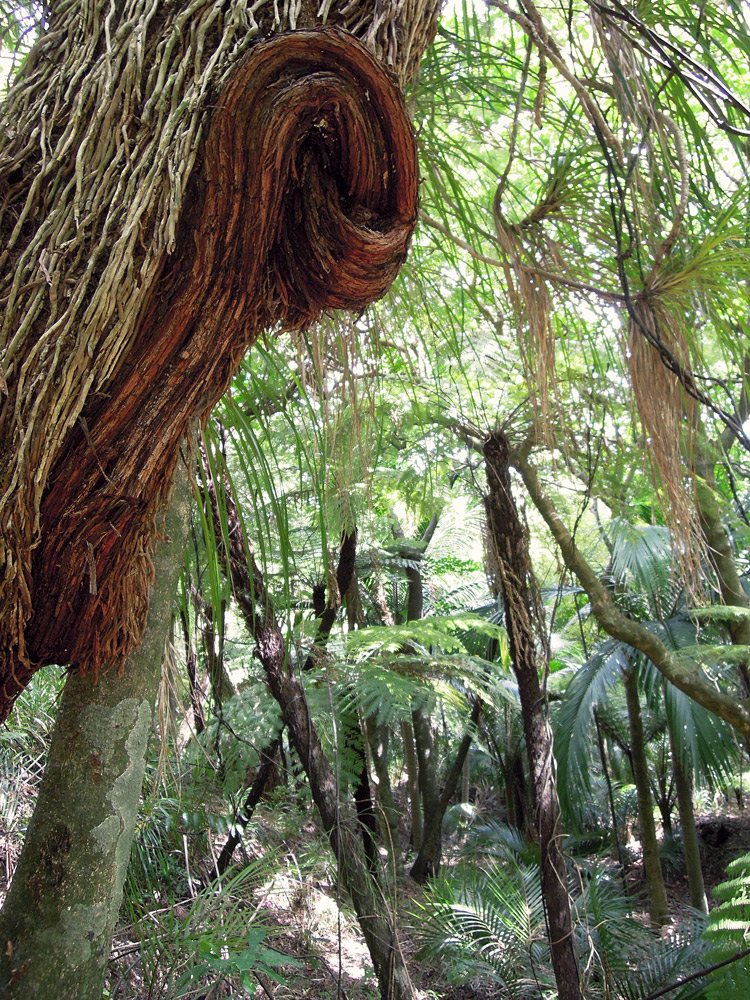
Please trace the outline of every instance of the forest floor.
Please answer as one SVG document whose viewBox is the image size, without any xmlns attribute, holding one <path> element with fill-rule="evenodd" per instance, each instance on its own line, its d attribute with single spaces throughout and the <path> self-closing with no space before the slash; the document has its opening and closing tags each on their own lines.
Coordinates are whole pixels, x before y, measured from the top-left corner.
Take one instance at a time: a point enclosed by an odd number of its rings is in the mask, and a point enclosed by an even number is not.
<svg viewBox="0 0 750 1000">
<path fill-rule="evenodd" d="M 348 905 L 339 906 L 340 893 L 332 879 L 334 871 L 327 856 L 327 849 L 313 822 L 307 822 L 296 838 L 288 839 L 275 856 L 277 870 L 257 890 L 253 899 L 254 915 L 268 929 L 263 944 L 296 963 L 277 970 L 277 974 L 252 973 L 253 988 L 240 996 L 254 995 L 255 1000 L 377 1000 L 379 995 L 364 942 Z M 417 952 L 420 901 L 424 891 L 405 876 L 399 880 L 395 897 L 383 903 L 397 910 L 403 956 L 418 998 L 425 1000 L 486 1000 L 496 995 L 486 982 L 450 984 L 439 963 L 422 962 Z M 732 859 L 750 850 L 750 797 L 742 810 L 728 804 L 719 810 L 700 814 L 696 819 L 704 847 L 703 857 L 707 891 L 724 879 L 726 866 Z M 668 890 L 678 921 L 688 906 L 687 880 L 680 870 L 664 864 Z M 631 853 L 626 875 L 628 886 L 635 900 L 645 901 L 645 885 L 638 857 Z M 115 995 L 115 1000 L 141 1000 L 147 993 L 139 991 L 140 973 L 134 969 Z M 228 980 L 205 995 L 207 1000 L 236 996 Z M 255 818 L 271 832 L 278 816 L 261 808 Z M 449 864 L 451 850 L 460 846 L 455 838 L 446 844 Z M 248 845 L 251 857 L 261 850 L 261 843 Z M 310 854 L 317 854 L 317 862 L 310 866 Z M 643 923 L 648 923 L 644 904 Z"/>
<path fill-rule="evenodd" d="M 276 838 L 263 882 L 254 883 L 252 897 L 244 904 L 251 915 L 246 923 L 267 928 L 261 945 L 292 959 L 294 964 L 275 969 L 272 963 L 252 972 L 244 994 L 262 1000 L 376 1000 L 378 992 L 362 937 L 348 907 L 337 905 L 341 894 L 335 884 L 335 873 L 325 845 L 313 822 L 306 821 L 291 839 L 278 837 L 278 813 L 261 808 L 256 816 L 267 835 L 249 844 L 246 860 L 269 855 L 269 838 Z M 142 1000 L 178 996 L 201 996 L 209 1000 L 236 995 L 228 977 L 214 976 L 215 987 L 201 994 L 188 987 L 180 994 L 170 989 L 168 969 L 188 968 L 195 960 L 195 940 L 179 937 L 191 923 L 190 899 L 170 908 L 155 906 L 147 918 L 156 933 L 144 934 L 123 925 L 117 935 L 108 994 L 114 1000 Z M 449 985 L 439 965 L 423 963 L 417 954 L 420 888 L 405 877 L 399 880 L 395 898 L 383 902 L 398 912 L 403 954 L 418 997 L 470 1000 L 490 997 L 486 984 Z M 696 816 L 703 847 L 704 873 L 708 892 L 725 878 L 726 865 L 734 858 L 750 850 L 750 796 L 741 810 L 735 801 Z M 19 823 L 15 831 L 0 829 L 0 903 L 20 849 Z M 677 865 L 664 864 L 669 895 L 677 909 L 688 903 L 687 882 Z M 645 895 L 639 859 L 631 854 L 627 869 L 627 884 L 636 899 Z M 161 966 L 156 989 L 148 987 L 143 962 L 152 947 L 151 959 Z M 447 843 L 447 857 L 457 845 L 455 838 Z M 201 859 L 194 859 L 198 879 Z"/>
<path fill-rule="evenodd" d="M 270 901 L 269 916 L 283 931 L 273 945 L 283 952 L 294 956 L 303 964 L 297 973 L 275 987 L 273 1000 L 376 1000 L 378 993 L 371 976 L 369 958 L 356 922 L 345 917 L 341 920 L 333 889 L 310 886 L 303 890 L 298 886 L 284 899 L 284 892 Z M 439 965 L 421 961 L 416 953 L 414 928 L 418 920 L 418 905 L 424 896 L 421 888 L 405 877 L 399 888 L 402 897 L 395 902 L 402 921 L 402 949 L 417 996 L 447 1000 L 485 1000 L 493 994 L 486 983 L 449 984 Z M 746 796 L 742 809 L 728 802 L 722 810 L 697 814 L 696 821 L 704 849 L 702 853 L 707 894 L 711 906 L 711 888 L 725 880 L 725 870 L 730 861 L 750 850 L 750 796 Z M 665 862 L 665 879 L 670 900 L 678 912 L 689 905 L 687 878 L 678 863 L 674 868 Z M 646 887 L 640 860 L 632 854 L 627 873 L 628 886 L 634 897 L 645 901 Z M 256 1000 L 268 1000 L 267 991 L 257 991 Z"/>
</svg>

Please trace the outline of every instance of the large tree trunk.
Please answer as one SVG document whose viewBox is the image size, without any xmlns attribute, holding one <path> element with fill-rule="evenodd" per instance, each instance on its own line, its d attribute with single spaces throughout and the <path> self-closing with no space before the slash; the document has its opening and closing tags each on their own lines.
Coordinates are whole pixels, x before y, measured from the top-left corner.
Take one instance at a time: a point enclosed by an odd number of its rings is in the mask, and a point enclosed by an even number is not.
<svg viewBox="0 0 750 1000">
<path fill-rule="evenodd" d="M 0 301 L 3 307 L 0 357 L 0 721 L 36 668 L 60 662 L 93 673 L 120 662 L 139 642 L 146 617 L 156 516 L 170 490 L 180 441 L 192 419 L 205 416 L 225 388 L 245 349 L 266 329 L 305 327 L 328 308 L 361 308 L 385 292 L 404 258 L 417 216 L 416 146 L 398 88 L 413 72 L 435 28 L 437 0 L 335 2 L 278 4 L 262 0 L 251 8 L 242 0 L 197 0 L 190 4 L 129 0 L 104 8 L 98 0 L 52 5 L 48 28 L 27 59 L 0 112 Z"/>
<path fill-rule="evenodd" d="M 122 897 L 143 778 L 147 742 L 152 730 L 153 711 L 177 581 L 183 566 L 191 499 L 187 470 L 179 476 L 165 526 L 165 539 L 158 544 L 155 557 L 157 577 L 152 592 L 147 628 L 140 648 L 126 659 L 122 672 L 108 671 L 94 685 L 88 676 L 74 675 L 68 679 L 58 714 L 45 773 L 19 862 L 0 916 L 0 996 L 23 1000 L 46 997 L 56 1000 L 101 1000 L 111 941 Z"/>
<path fill-rule="evenodd" d="M 508 441 L 502 433 L 494 432 L 485 443 L 484 450 L 488 487 L 487 501 L 488 545 L 496 587 L 503 597 L 511 660 L 518 684 L 532 784 L 532 799 L 540 848 L 542 889 L 547 908 L 550 944 L 555 978 L 560 1000 L 582 1000 L 580 977 L 567 884 L 566 864 L 559 845 L 559 825 L 560 811 L 555 781 L 552 732 L 549 723 L 546 698 L 541 688 L 532 625 L 532 600 L 529 586 L 531 570 L 525 535 L 511 492 Z"/>
</svg>

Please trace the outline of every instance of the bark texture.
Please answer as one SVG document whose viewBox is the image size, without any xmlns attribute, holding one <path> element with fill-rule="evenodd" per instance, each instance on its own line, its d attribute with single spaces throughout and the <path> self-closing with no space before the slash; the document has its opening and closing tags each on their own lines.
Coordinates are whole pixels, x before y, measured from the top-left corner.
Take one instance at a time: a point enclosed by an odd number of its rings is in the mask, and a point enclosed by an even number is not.
<svg viewBox="0 0 750 1000">
<path fill-rule="evenodd" d="M 529 585 L 531 570 L 525 535 L 511 492 L 508 442 L 503 434 L 494 431 L 485 443 L 484 450 L 488 487 L 487 501 L 488 545 L 496 575 L 495 584 L 503 599 L 511 660 L 518 684 L 532 783 L 532 802 L 540 848 L 542 889 L 547 909 L 549 936 L 555 978 L 560 1000 L 582 1000 L 580 974 L 567 885 L 566 863 L 560 848 L 559 805 L 555 780 L 552 733 L 548 717 L 546 698 L 541 690 L 532 623 L 532 599 Z"/>
<path fill-rule="evenodd" d="M 246 347 L 266 329 L 303 327 L 328 308 L 361 308 L 384 293 L 405 255 L 417 215 L 416 143 L 397 86 L 412 72 L 435 27 L 436 2 L 324 4 L 316 15 L 293 1 L 281 17 L 273 4 L 199 0 L 187 6 L 132 0 L 104 10 L 92 0 L 54 6 L 48 29 L 7 98 L 0 127 L 0 302 L 4 314 L 0 334 L 0 657 L 0 720 L 38 666 L 56 662 L 93 672 L 119 663 L 139 642 L 147 611 L 155 517 L 171 487 L 179 442 L 192 418 L 205 416 L 225 388 Z M 279 32 L 323 22 L 340 26 Z"/>
<path fill-rule="evenodd" d="M 90 677 L 75 674 L 68 679 L 58 714 L 45 773 L 19 862 L 0 916 L 0 997 L 26 1000 L 47 997 L 57 1000 L 101 1000 L 105 974 L 129 859 L 162 660 L 178 577 L 183 565 L 191 498 L 187 471 L 179 477 L 166 523 L 166 536 L 156 548 L 157 575 L 143 644 L 128 660 L 123 677 L 109 671 L 94 685 Z"/>
</svg>

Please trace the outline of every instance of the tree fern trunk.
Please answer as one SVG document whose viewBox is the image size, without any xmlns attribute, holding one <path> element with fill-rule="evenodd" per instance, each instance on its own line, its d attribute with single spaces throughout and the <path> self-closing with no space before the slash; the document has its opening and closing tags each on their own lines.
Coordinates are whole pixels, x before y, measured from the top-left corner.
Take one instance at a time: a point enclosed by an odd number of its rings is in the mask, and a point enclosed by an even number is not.
<svg viewBox="0 0 750 1000">
<path fill-rule="evenodd" d="M 495 431 L 485 443 L 484 450 L 488 489 L 487 501 L 488 543 L 496 576 L 494 584 L 503 597 L 511 660 L 518 684 L 532 783 L 532 799 L 541 856 L 541 882 L 548 915 L 548 928 L 553 965 L 559 1000 L 582 1000 L 579 968 L 567 884 L 566 864 L 559 845 L 560 810 L 555 780 L 552 733 L 549 723 L 546 698 L 541 689 L 532 622 L 532 602 L 529 584 L 531 569 L 525 536 L 511 492 L 508 443 L 505 436 Z"/>
<path fill-rule="evenodd" d="M 237 0 L 196 0 L 192 4 L 129 0 L 105 7 L 97 0 L 52 5 L 47 31 L 28 56 L 0 111 L 0 295 L 0 355 L 0 722 L 37 667 L 56 662 L 92 672 L 122 660 L 138 643 L 146 618 L 156 515 L 171 487 L 180 442 L 194 418 L 204 418 L 226 387 L 247 346 L 269 327 L 300 328 L 331 308 L 361 308 L 384 293 L 402 264 L 417 217 L 416 146 L 398 88 L 413 72 L 436 27 L 437 0 L 333 2 L 317 5 Z"/>
</svg>

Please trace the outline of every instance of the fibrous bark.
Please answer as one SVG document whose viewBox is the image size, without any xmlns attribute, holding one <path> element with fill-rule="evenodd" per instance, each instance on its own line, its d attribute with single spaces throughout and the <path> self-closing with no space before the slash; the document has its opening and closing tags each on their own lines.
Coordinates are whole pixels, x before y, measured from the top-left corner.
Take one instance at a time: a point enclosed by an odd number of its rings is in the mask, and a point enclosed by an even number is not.
<svg viewBox="0 0 750 1000">
<path fill-rule="evenodd" d="M 540 849 L 542 889 L 547 909 L 550 945 L 555 978 L 560 1000 L 582 1000 L 580 977 L 568 890 L 565 859 L 560 848 L 560 811 L 555 779 L 552 735 L 545 696 L 541 688 L 534 642 L 530 585 L 531 568 L 524 531 L 512 497 L 509 469 L 509 446 L 504 434 L 494 431 L 485 442 L 484 449 L 488 488 L 487 500 L 488 542 L 496 577 L 494 584 L 503 598 L 511 661 L 518 684 L 532 784 L 532 800 Z"/>
<path fill-rule="evenodd" d="M 245 349 L 265 329 L 303 327 L 328 308 L 360 308 L 384 293 L 403 260 L 416 219 L 417 179 L 414 137 L 396 83 L 379 60 L 387 61 L 401 82 L 412 71 L 435 26 L 436 4 L 427 0 L 401 5 L 323 5 L 316 16 L 292 2 L 282 18 L 268 0 L 164 5 L 147 0 L 129 0 L 104 14 L 99 3 L 55 4 L 47 31 L 9 94 L 0 126 L 0 298 L 3 310 L 0 352 L 0 720 L 37 667 L 54 662 L 93 672 L 120 663 L 140 639 L 147 610 L 155 516 L 171 486 L 179 443 L 191 419 L 205 416 L 225 388 Z M 257 35 L 324 20 L 352 31 L 331 28 L 289 32 L 257 45 Z"/>
</svg>

